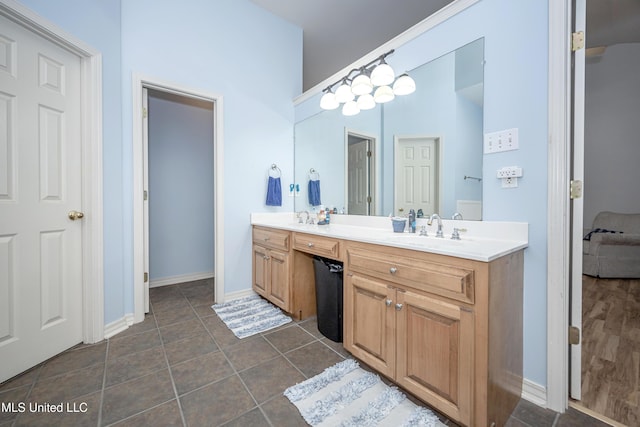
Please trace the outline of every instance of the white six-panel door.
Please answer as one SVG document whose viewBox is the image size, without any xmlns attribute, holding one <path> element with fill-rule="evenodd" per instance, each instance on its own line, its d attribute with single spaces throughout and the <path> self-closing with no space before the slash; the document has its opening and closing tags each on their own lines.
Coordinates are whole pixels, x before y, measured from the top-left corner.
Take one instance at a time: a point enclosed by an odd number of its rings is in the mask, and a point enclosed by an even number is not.
<svg viewBox="0 0 640 427">
<path fill-rule="evenodd" d="M 0 16 L 0 361 L 0 381 L 5 380 L 82 341 L 82 257 L 81 140 L 80 59 L 75 55 L 32 33 Z"/>
<path fill-rule="evenodd" d="M 439 157 L 438 150 L 438 138 L 430 137 L 396 137 L 394 151 L 394 215 L 407 215 L 410 209 L 414 209 L 417 213 L 418 209 L 422 209 L 425 216 L 438 212 L 438 179 L 439 175 L 438 168 Z"/>
</svg>

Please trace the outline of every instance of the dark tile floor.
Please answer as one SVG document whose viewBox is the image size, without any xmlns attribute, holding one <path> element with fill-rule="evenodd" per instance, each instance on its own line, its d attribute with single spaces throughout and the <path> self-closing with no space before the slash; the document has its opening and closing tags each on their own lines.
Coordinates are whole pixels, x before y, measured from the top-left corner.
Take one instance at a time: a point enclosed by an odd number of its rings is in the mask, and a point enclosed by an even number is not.
<svg viewBox="0 0 640 427">
<path fill-rule="evenodd" d="M 231 333 L 212 310 L 212 281 L 199 281 L 150 290 L 151 311 L 144 321 L 109 339 L 95 345 L 79 345 L 11 380 L 0 385 L 0 426 L 98 426 L 107 425 L 130 426 L 266 426 L 281 427 L 306 425 L 295 408 L 282 394 L 286 388 L 314 375 L 349 356 L 340 346 L 319 334 L 315 319 L 291 323 L 273 331 L 240 340 Z M 521 400 L 507 425 L 512 427 L 577 426 L 601 426 L 605 425 L 572 409 L 561 415 Z M 50 407 L 40 412 L 32 412 L 28 402 L 63 404 L 63 413 L 54 413 Z M 445 425 L 456 425 L 444 418 Z M 7 404 L 15 404 L 13 412 Z M 19 404 L 26 404 L 23 413 Z"/>
</svg>

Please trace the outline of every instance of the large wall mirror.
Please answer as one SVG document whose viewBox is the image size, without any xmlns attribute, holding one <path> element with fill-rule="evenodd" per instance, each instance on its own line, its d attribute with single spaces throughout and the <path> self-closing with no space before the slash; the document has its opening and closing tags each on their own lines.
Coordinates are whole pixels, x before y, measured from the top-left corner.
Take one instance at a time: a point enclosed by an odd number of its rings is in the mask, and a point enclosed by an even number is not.
<svg viewBox="0 0 640 427">
<path fill-rule="evenodd" d="M 481 220 L 482 208 L 483 120 L 483 84 L 484 40 L 479 39 L 408 72 L 416 82 L 416 91 L 409 95 L 397 97 L 392 101 L 354 116 L 343 116 L 340 110 L 324 111 L 295 124 L 295 182 L 299 184 L 300 191 L 294 202 L 296 211 L 314 211 L 319 207 L 310 205 L 308 195 L 309 179 L 319 179 L 321 202 L 323 206 L 361 215 L 406 215 L 410 208 L 427 216 L 435 212 L 448 219 L 457 211 L 467 220 Z"/>
</svg>

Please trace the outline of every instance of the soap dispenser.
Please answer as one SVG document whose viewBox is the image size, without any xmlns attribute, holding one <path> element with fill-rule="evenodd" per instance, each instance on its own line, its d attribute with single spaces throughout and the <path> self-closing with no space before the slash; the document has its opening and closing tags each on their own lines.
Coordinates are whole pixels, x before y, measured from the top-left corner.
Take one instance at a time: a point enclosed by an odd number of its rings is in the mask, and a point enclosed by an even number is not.
<svg viewBox="0 0 640 427">
<path fill-rule="evenodd" d="M 416 231 L 416 217 L 414 209 L 410 209 L 409 214 L 408 223 L 409 221 L 409 232 L 411 233 L 415 233 Z"/>
</svg>

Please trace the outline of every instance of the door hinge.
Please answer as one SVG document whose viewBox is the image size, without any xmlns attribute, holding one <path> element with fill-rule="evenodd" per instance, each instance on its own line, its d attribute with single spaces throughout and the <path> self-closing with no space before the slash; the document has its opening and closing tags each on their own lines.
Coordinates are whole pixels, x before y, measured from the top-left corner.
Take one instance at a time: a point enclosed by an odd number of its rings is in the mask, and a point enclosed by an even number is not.
<svg viewBox="0 0 640 427">
<path fill-rule="evenodd" d="M 574 326 L 570 326 L 569 329 L 569 344 L 572 345 L 576 345 L 580 344 L 580 330 L 579 328 Z"/>
<path fill-rule="evenodd" d="M 144 283 L 148 282 L 149 275 L 148 272 L 145 272 L 144 275 Z"/>
<path fill-rule="evenodd" d="M 372 198 L 371 196 L 367 196 L 367 203 L 371 203 L 372 202 Z"/>
<path fill-rule="evenodd" d="M 142 113 L 143 119 L 146 119 L 148 115 L 148 111 L 146 107 L 143 107 L 143 109 Z"/>
<path fill-rule="evenodd" d="M 577 199 L 582 197 L 582 181 L 578 180 L 571 180 L 570 183 L 570 199 Z"/>
<path fill-rule="evenodd" d="M 579 31 L 577 32 L 573 32 L 572 34 L 571 43 L 571 47 L 572 51 L 576 51 L 584 48 L 585 44 L 584 36 L 584 32 L 583 31 Z"/>
<path fill-rule="evenodd" d="M 143 200 L 146 200 L 144 201 L 148 200 L 148 194 L 147 190 L 144 190 L 143 193 Z"/>
<path fill-rule="evenodd" d="M 367 157 L 370 157 L 368 158 L 372 157 L 372 153 L 371 151 L 367 151 Z"/>
</svg>

